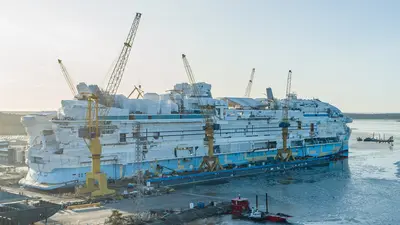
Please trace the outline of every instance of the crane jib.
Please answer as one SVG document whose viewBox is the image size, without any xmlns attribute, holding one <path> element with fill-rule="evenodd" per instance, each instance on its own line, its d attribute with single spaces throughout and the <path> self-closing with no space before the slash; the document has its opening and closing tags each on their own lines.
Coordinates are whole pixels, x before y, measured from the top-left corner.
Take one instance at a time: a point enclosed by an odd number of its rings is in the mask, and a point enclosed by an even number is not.
<svg viewBox="0 0 400 225">
<path fill-rule="evenodd" d="M 109 114 L 110 107 L 112 107 L 114 103 L 114 99 L 121 82 L 125 68 L 129 58 L 130 53 L 138 28 L 141 16 L 141 13 L 137 13 L 133 22 L 126 40 L 124 43 L 122 50 L 118 58 L 118 60 L 113 69 L 110 78 L 106 87 L 103 93 L 106 97 L 106 101 L 104 102 L 106 107 L 105 109 L 101 111 L 101 116 L 105 116 Z"/>
</svg>

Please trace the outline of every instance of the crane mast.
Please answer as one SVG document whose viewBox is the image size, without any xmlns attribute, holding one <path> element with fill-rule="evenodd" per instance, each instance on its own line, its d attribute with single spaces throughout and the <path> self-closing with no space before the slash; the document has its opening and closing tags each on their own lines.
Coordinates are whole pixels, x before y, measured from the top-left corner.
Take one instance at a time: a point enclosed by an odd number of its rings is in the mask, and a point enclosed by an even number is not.
<svg viewBox="0 0 400 225">
<path fill-rule="evenodd" d="M 287 79 L 286 92 L 286 96 L 282 109 L 283 111 L 282 120 L 279 125 L 282 129 L 282 145 L 283 143 L 282 149 L 279 149 L 275 159 L 283 160 L 285 161 L 294 160 L 291 149 L 287 147 L 288 138 L 289 134 L 289 129 L 290 125 L 288 111 L 289 113 L 289 108 L 291 88 L 292 71 L 290 70 L 289 70 Z"/>
<path fill-rule="evenodd" d="M 208 150 L 208 155 L 204 156 L 199 168 L 205 171 L 214 171 L 222 169 L 218 157 L 214 156 L 214 123 L 213 119 L 215 107 L 211 105 L 206 105 L 202 104 L 202 99 L 195 80 L 192 70 L 188 61 L 185 54 L 182 54 L 182 58 L 185 69 L 187 75 L 193 91 L 194 92 L 194 96 L 198 101 L 198 106 L 202 115 L 203 115 L 203 119 L 205 124 L 204 128 L 205 132 L 205 137 L 204 139 L 206 143 Z"/>
<path fill-rule="evenodd" d="M 251 74 L 250 79 L 246 88 L 245 93 L 245 97 L 249 98 L 251 93 L 252 86 L 255 72 L 255 68 L 253 68 Z"/>
<path fill-rule="evenodd" d="M 98 95 L 94 94 L 88 97 L 88 105 L 86 118 L 87 123 L 85 128 L 80 129 L 79 136 L 84 138 L 85 141 L 88 145 L 91 153 L 92 163 L 91 171 L 86 174 L 86 186 L 78 190 L 81 193 L 91 193 L 92 196 L 101 196 L 114 194 L 115 190 L 108 189 L 106 174 L 102 173 L 100 168 L 101 162 L 102 147 L 100 140 L 101 133 L 99 127 L 99 116 L 107 116 L 110 109 L 113 105 L 115 96 L 121 81 L 129 56 L 134 39 L 137 31 L 141 16 L 141 13 L 137 13 L 130 30 L 120 55 L 111 75 L 106 88 L 102 94 L 106 97 L 105 102 L 105 107 L 100 110 L 99 107 L 99 103 L 100 99 Z"/>
<path fill-rule="evenodd" d="M 76 97 L 78 93 L 78 92 L 74 84 L 74 83 L 69 75 L 69 74 L 61 59 L 58 59 L 58 62 L 60 66 L 61 70 L 68 85 L 74 97 Z"/>
</svg>

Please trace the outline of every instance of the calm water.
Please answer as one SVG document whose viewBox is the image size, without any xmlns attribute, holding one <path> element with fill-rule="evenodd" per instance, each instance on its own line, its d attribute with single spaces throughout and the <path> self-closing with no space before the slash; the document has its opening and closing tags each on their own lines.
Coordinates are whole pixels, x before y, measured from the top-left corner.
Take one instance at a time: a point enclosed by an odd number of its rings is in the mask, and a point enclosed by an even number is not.
<svg viewBox="0 0 400 225">
<path fill-rule="evenodd" d="M 400 123 L 395 121 L 371 120 L 358 120 L 351 124 L 353 131 L 350 144 L 350 155 L 348 160 L 334 164 L 329 167 L 311 169 L 303 171 L 291 172 L 279 177 L 264 176 L 236 179 L 224 184 L 214 185 L 200 185 L 191 187 L 189 191 L 196 194 L 211 195 L 229 199 L 240 193 L 242 197 L 248 197 L 253 205 L 255 202 L 255 194 L 259 195 L 260 205 L 264 206 L 264 195 L 267 191 L 269 195 L 269 207 L 271 212 L 282 212 L 292 215 L 296 224 L 321 224 L 325 225 L 342 224 L 400 224 L 399 204 L 400 200 L 400 143 Z M 377 133 L 386 134 L 386 138 L 393 135 L 396 140 L 392 149 L 386 144 L 356 142 L 356 138 L 370 136 L 373 132 Z M 249 225 L 255 223 L 231 220 L 229 216 L 197 221 L 191 224 Z"/>
</svg>

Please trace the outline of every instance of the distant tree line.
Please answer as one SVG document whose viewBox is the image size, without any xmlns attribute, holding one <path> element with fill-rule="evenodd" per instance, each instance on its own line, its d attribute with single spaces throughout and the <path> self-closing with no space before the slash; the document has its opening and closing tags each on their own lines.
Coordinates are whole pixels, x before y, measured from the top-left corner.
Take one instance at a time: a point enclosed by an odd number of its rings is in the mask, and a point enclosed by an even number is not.
<svg viewBox="0 0 400 225">
<path fill-rule="evenodd" d="M 21 123 L 21 115 L 14 114 L 2 113 L 0 111 L 0 135 L 26 135 L 25 129 Z"/>
<path fill-rule="evenodd" d="M 400 113 L 375 113 L 377 114 L 369 113 L 343 113 L 347 116 L 353 119 L 379 119 L 396 120 L 400 120 Z"/>
</svg>

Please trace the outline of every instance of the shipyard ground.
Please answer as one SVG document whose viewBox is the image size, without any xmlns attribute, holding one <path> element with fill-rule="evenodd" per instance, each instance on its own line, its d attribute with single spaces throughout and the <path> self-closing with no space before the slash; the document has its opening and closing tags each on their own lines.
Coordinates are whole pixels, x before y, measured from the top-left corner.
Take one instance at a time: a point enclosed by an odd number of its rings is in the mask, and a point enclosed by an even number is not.
<svg viewBox="0 0 400 225">
<path fill-rule="evenodd" d="M 231 199 L 226 199 L 218 197 L 206 195 L 200 195 L 189 193 L 182 189 L 168 194 L 144 196 L 139 199 L 136 198 L 130 199 L 115 200 L 104 204 L 100 207 L 96 207 L 81 209 L 69 210 L 71 209 L 63 209 L 58 212 L 47 220 L 47 224 L 103 224 L 107 218 L 111 215 L 113 210 L 117 210 L 123 214 L 123 216 L 132 216 L 136 214 L 157 210 L 160 211 L 166 210 L 177 211 L 182 211 L 189 208 L 190 203 L 204 202 L 206 204 L 212 201 L 217 202 L 229 201 Z M 20 193 L 27 197 L 35 198 L 58 204 L 69 202 L 79 202 L 83 199 L 73 197 L 72 195 L 65 194 L 61 195 L 51 194 L 47 194 L 33 190 L 19 188 L 15 185 L 13 186 L 2 186 L 1 189 L 6 192 L 19 194 Z M 35 223 L 38 224 L 45 224 L 45 221 Z"/>
<path fill-rule="evenodd" d="M 158 196 L 147 196 L 137 202 L 133 199 L 125 199 L 117 201 L 113 203 L 109 203 L 99 208 L 83 210 L 63 210 L 51 217 L 47 222 L 56 222 L 64 224 L 78 224 L 78 220 L 80 224 L 101 224 L 112 214 L 112 210 L 118 209 L 124 216 L 136 214 L 139 211 L 144 212 L 157 209 L 164 210 L 169 209 L 179 211 L 189 208 L 189 203 L 191 203 L 215 201 L 228 200 L 215 197 L 202 195 L 197 195 L 178 191 L 174 193 Z"/>
<path fill-rule="evenodd" d="M 189 208 L 190 203 L 204 202 L 206 204 L 212 201 L 217 202 L 229 202 L 231 198 L 235 197 L 235 194 L 228 196 L 224 198 L 220 197 L 216 197 L 208 194 L 196 194 L 196 192 L 188 192 L 187 187 L 168 194 L 162 193 L 162 194 L 145 195 L 140 198 L 137 198 L 101 201 L 101 207 L 95 207 L 80 209 L 70 209 L 64 208 L 47 220 L 47 224 L 103 224 L 108 217 L 112 214 L 113 210 L 118 210 L 123 216 L 142 217 L 147 213 L 150 218 L 149 211 L 161 211 L 166 210 L 175 211 L 181 211 Z M 86 199 L 82 197 L 76 197 L 71 193 L 52 193 L 30 189 L 22 189 L 17 185 L 12 185 L 7 187 L 2 187 L 3 190 L 13 193 L 23 193 L 23 195 L 36 198 L 57 204 L 61 204 L 77 202 L 82 202 Z M 125 190 L 126 185 L 121 184 L 114 187 L 117 191 L 117 193 L 121 193 Z M 271 174 L 279 175 L 279 170 Z M 210 181 L 213 182 L 225 182 L 222 180 L 217 181 Z M 253 168 L 257 171 L 257 166 Z M 302 168 L 298 168 L 299 170 L 303 170 Z M 200 218 L 192 218 L 196 219 Z"/>
</svg>

